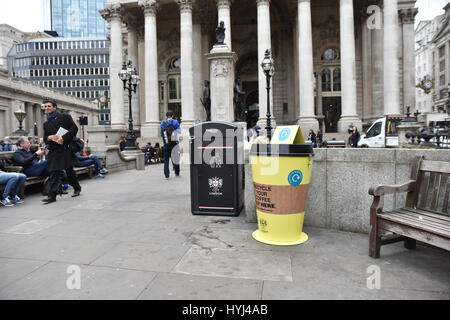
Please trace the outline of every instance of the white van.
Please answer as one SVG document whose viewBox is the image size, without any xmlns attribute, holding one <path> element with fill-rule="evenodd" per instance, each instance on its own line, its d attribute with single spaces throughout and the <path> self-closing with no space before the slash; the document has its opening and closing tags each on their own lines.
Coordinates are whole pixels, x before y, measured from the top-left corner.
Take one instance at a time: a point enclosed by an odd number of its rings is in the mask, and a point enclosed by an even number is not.
<svg viewBox="0 0 450 320">
<path fill-rule="evenodd" d="M 377 119 L 367 131 L 366 133 L 362 135 L 358 143 L 358 147 L 367 148 L 385 148 L 390 147 L 394 148 L 399 146 L 399 139 L 397 130 L 396 125 L 406 117 L 402 116 L 394 117 L 390 116 L 391 117 L 386 117 Z"/>
</svg>

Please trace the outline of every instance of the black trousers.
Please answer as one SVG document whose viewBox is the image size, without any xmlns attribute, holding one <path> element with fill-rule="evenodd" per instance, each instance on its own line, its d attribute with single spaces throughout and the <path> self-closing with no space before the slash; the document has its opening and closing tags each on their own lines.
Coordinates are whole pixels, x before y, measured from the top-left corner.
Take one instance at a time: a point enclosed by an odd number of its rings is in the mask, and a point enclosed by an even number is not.
<svg viewBox="0 0 450 320">
<path fill-rule="evenodd" d="M 60 170 L 56 171 L 51 171 L 50 173 L 49 180 L 50 188 L 49 192 L 48 197 L 53 198 L 55 198 L 57 193 L 59 184 Z M 76 174 L 72 166 L 72 168 L 69 168 L 65 169 L 65 170 L 67 174 L 67 178 L 70 185 L 77 191 L 81 191 L 81 187 L 78 181 Z"/>
</svg>

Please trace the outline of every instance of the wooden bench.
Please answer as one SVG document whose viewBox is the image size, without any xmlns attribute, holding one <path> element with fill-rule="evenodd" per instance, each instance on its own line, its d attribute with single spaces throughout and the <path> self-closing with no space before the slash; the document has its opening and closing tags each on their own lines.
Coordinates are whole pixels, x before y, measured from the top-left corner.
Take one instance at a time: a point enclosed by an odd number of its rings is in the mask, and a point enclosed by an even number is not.
<svg viewBox="0 0 450 320">
<path fill-rule="evenodd" d="M 416 157 L 413 163 L 410 180 L 402 185 L 381 185 L 369 189 L 369 194 L 374 197 L 370 210 L 370 233 L 369 256 L 375 258 L 380 258 L 380 246 L 394 242 L 403 241 L 406 249 L 414 249 L 418 241 L 450 251 L 450 219 L 449 208 L 450 186 L 450 162 L 434 161 L 426 160 L 422 157 Z M 383 199 L 386 194 L 402 193 L 407 192 L 405 207 L 391 211 L 383 211 Z"/>
<path fill-rule="evenodd" d="M 14 152 L 12 151 L 10 152 L 0 152 L 0 161 L 6 172 L 18 172 L 23 173 L 24 170 L 23 167 L 14 165 L 12 159 Z M 38 184 L 43 184 L 46 178 L 44 177 L 39 176 L 35 177 L 27 177 L 27 178 L 20 192 L 21 197 L 24 198 L 24 191 L 27 186 Z M 82 176 L 80 175 L 87 174 L 91 179 L 95 169 L 94 165 L 91 165 L 87 167 L 74 167 L 74 170 L 77 176 Z M 0 192 L 3 192 L 7 185 L 3 184 L 0 187 Z"/>
</svg>

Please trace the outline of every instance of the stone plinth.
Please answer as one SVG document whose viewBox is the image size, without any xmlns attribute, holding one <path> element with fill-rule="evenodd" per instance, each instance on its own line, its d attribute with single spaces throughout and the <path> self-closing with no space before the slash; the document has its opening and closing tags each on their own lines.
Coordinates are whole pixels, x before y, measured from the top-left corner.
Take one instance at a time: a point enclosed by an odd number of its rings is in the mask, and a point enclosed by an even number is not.
<svg viewBox="0 0 450 320">
<path fill-rule="evenodd" d="M 125 161 L 130 161 L 135 160 L 136 162 L 136 170 L 145 170 L 145 156 L 143 152 L 139 149 L 135 150 L 124 150 L 122 153 Z"/>
<path fill-rule="evenodd" d="M 210 63 L 210 77 L 211 99 L 211 120 L 214 121 L 234 122 L 234 108 L 233 104 L 234 86 L 235 75 L 234 72 L 234 65 L 237 59 L 236 53 L 230 51 L 229 47 L 226 45 L 215 45 L 211 51 L 207 56 Z"/>
<path fill-rule="evenodd" d="M 412 122 L 410 123 L 406 123 L 398 125 L 397 127 L 399 139 L 399 146 L 402 147 L 410 144 L 411 143 L 411 139 L 406 138 L 406 133 L 409 132 L 415 132 L 419 130 L 422 126 L 422 125 L 416 122 Z"/>
</svg>

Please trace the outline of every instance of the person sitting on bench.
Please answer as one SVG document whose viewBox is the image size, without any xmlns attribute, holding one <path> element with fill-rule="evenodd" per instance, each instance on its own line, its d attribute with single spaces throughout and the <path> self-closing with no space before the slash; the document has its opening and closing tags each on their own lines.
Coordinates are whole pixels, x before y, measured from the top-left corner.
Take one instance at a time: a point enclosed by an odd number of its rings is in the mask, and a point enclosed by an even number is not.
<svg viewBox="0 0 450 320">
<path fill-rule="evenodd" d="M 15 204 L 19 204 L 24 202 L 18 195 L 18 194 L 26 179 L 26 175 L 22 174 L 23 173 L 3 172 L 4 168 L 0 167 L 0 184 L 6 184 L 3 194 L 1 198 L 0 203 L 6 206 L 12 206 Z"/>
<path fill-rule="evenodd" d="M 82 151 L 75 153 L 75 155 L 78 161 L 75 167 L 87 167 L 93 164 L 95 168 L 95 177 L 98 178 L 104 178 L 104 174 L 108 173 L 107 169 L 103 168 L 103 167 L 100 161 L 97 156 L 90 154 L 88 156 L 84 149 Z"/>
</svg>

